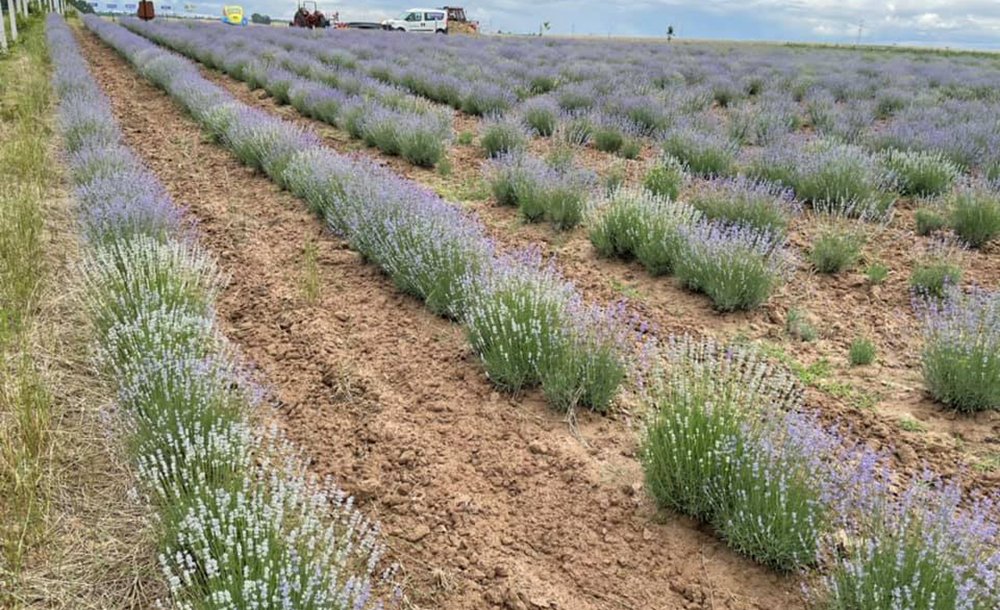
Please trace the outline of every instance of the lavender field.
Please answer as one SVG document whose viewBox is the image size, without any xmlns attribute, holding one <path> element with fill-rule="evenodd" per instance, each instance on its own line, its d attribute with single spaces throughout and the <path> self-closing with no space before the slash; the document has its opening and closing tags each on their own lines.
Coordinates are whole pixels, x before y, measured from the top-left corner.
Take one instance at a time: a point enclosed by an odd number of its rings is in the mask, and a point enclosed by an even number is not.
<svg viewBox="0 0 1000 610">
<path fill-rule="evenodd" d="M 93 374 L 108 390 L 102 417 L 135 482 L 130 498 L 147 515 L 155 603 L 178 608 L 666 608 L 992 609 L 1000 602 L 1000 124 L 1000 56 L 927 50 L 492 36 L 423 36 L 377 31 L 323 31 L 84 16 L 75 24 L 53 14 L 45 23 L 63 179 L 77 207 L 79 307 L 86 313 Z"/>
</svg>

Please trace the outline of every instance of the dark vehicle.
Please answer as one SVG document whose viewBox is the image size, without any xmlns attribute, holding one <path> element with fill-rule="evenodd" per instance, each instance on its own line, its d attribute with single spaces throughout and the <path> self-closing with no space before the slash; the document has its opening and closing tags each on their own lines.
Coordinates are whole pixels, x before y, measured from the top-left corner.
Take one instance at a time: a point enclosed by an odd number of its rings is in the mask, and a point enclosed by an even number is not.
<svg viewBox="0 0 1000 610">
<path fill-rule="evenodd" d="M 310 29 L 319 28 L 327 28 L 331 26 L 331 19 L 328 19 L 319 9 L 316 1 L 302 1 L 299 5 L 298 9 L 289 25 L 293 27 L 297 27 Z M 336 21 L 338 17 L 338 13 L 334 13 L 332 21 Z M 311 5 L 312 11 L 308 10 Z"/>
</svg>

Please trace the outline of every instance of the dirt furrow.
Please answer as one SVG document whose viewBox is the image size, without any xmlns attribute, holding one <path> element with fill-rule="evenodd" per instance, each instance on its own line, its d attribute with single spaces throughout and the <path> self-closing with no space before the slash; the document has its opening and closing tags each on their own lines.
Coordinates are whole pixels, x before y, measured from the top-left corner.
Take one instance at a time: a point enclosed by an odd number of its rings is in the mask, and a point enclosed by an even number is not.
<svg viewBox="0 0 1000 610">
<path fill-rule="evenodd" d="M 92 35 L 82 32 L 79 40 L 97 78 L 109 96 L 128 143 L 197 219 L 202 242 L 216 255 L 231 281 L 218 302 L 223 328 L 270 383 L 277 407 L 274 416 L 310 457 L 316 474 L 334 476 L 385 527 L 394 556 L 401 560 L 413 607 L 449 609 L 513 608 L 618 609 L 659 608 L 794 608 L 802 605 L 796 579 L 778 576 L 730 552 L 721 542 L 684 519 L 659 517 L 641 490 L 641 474 L 634 458 L 634 434 L 619 421 L 583 416 L 574 431 L 535 395 L 514 401 L 492 390 L 457 326 L 430 314 L 415 300 L 397 293 L 386 278 L 325 231 L 299 202 L 207 140 L 191 120 Z M 317 279 L 319 292 L 311 301 L 304 286 Z M 315 265 L 306 250 L 315 243 Z"/>
<path fill-rule="evenodd" d="M 805 366 L 814 365 L 823 373 L 807 391 L 807 402 L 831 421 L 847 422 L 857 436 L 877 448 L 892 450 L 898 465 L 915 472 L 928 464 L 946 476 L 964 471 L 971 485 L 992 489 L 1000 480 L 1000 468 L 972 468 L 968 465 L 988 465 L 1000 457 L 1000 413 L 961 415 L 943 409 L 924 392 L 919 364 L 920 332 L 911 308 L 908 286 L 909 271 L 929 239 L 914 235 L 912 206 L 904 204 L 895 219 L 869 248 L 866 255 L 889 266 L 889 278 L 883 285 L 869 286 L 861 269 L 833 276 L 814 274 L 803 261 L 794 278 L 757 311 L 721 315 L 714 312 L 706 297 L 686 291 L 675 279 L 651 277 L 640 265 L 598 258 L 583 229 L 560 233 L 543 224 L 524 224 L 515 209 L 492 204 L 482 185 L 479 153 L 471 146 L 454 146 L 451 151 L 452 169 L 448 174 L 421 168 L 369 148 L 327 124 L 301 116 L 293 107 L 279 105 L 262 91 L 253 91 L 225 74 L 200 66 L 201 73 L 242 101 L 314 130 L 332 149 L 372 158 L 407 178 L 423 184 L 473 210 L 481 218 L 493 238 L 508 248 L 541 245 L 547 254 L 555 257 L 560 269 L 589 299 L 606 302 L 627 298 L 635 310 L 660 329 L 661 334 L 690 332 L 740 340 L 763 341 Z M 994 251 L 965 253 L 965 281 L 993 287 L 1000 285 L 1000 269 Z M 792 308 L 807 312 L 821 336 L 811 343 L 788 338 L 785 319 Z M 871 337 L 878 346 L 878 363 L 865 367 L 849 367 L 847 360 L 848 346 L 858 336 Z M 813 229 L 809 219 L 800 219 L 792 226 L 791 242 L 802 251 L 807 247 Z M 588 164 L 594 164 L 601 153 L 587 149 Z M 637 166 L 628 171 L 635 178 Z"/>
</svg>

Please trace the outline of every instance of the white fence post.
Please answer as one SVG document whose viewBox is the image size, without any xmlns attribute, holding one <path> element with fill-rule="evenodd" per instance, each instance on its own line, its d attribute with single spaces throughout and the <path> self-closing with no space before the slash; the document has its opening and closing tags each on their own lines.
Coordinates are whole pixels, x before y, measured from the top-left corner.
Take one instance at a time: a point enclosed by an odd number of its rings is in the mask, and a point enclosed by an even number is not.
<svg viewBox="0 0 1000 610">
<path fill-rule="evenodd" d="M 8 0 L 8 17 L 9 15 L 12 42 L 16 42 L 18 37 L 16 20 L 17 14 L 16 0 Z"/>
<path fill-rule="evenodd" d="M 6 53 L 8 49 L 6 30 L 6 26 L 4 22 L 3 17 L 2 10 L 0 10 L 0 53 Z"/>
</svg>

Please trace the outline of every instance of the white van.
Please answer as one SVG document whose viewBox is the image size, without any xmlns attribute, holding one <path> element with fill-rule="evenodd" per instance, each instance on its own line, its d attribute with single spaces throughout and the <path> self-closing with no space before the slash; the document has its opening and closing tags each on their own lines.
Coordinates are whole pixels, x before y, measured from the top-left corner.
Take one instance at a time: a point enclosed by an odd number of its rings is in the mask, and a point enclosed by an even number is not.
<svg viewBox="0 0 1000 610">
<path fill-rule="evenodd" d="M 414 8 L 406 11 L 396 19 L 383 20 L 381 24 L 384 30 L 412 32 L 422 32 L 447 34 L 448 24 L 446 10 L 438 8 Z"/>
</svg>

